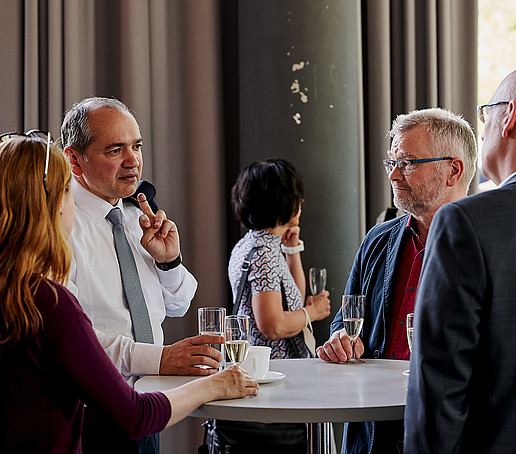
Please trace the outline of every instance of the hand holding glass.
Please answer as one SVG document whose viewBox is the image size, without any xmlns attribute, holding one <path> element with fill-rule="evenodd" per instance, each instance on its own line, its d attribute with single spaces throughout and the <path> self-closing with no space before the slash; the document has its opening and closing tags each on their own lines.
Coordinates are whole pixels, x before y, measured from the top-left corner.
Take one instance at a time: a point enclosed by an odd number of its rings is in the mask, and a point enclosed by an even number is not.
<svg viewBox="0 0 516 454">
<path fill-rule="evenodd" d="M 206 334 L 224 336 L 225 318 L 226 309 L 221 307 L 203 307 L 198 309 L 198 318 L 199 334 Z M 225 353 L 223 344 L 209 344 L 209 345 L 222 353 L 223 358 L 218 369 L 221 370 L 224 368 L 224 363 Z M 197 367 L 205 368 L 209 368 L 209 366 L 201 365 Z"/>
<path fill-rule="evenodd" d="M 309 282 L 311 293 L 312 295 L 316 295 L 325 290 L 326 284 L 327 273 L 325 268 L 309 268 Z"/>
<path fill-rule="evenodd" d="M 342 300 L 342 312 L 344 328 L 351 342 L 352 350 L 352 357 L 347 360 L 344 364 L 364 364 L 365 362 L 356 358 L 355 355 L 355 347 L 356 341 L 362 329 L 364 317 L 364 313 L 365 295 L 343 295 Z"/>
<path fill-rule="evenodd" d="M 249 317 L 245 315 L 232 315 L 225 318 L 225 338 L 226 340 L 225 345 L 228 356 L 233 363 L 239 365 L 246 359 L 249 347 Z"/>
</svg>

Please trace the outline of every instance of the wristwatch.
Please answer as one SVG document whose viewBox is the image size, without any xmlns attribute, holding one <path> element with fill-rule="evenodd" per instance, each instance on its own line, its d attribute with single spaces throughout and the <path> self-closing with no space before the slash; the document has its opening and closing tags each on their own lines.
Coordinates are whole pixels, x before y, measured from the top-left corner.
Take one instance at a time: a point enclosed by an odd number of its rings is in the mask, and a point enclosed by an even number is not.
<svg viewBox="0 0 516 454">
<path fill-rule="evenodd" d="M 290 255 L 296 254 L 296 253 L 304 251 L 304 243 L 303 241 L 299 239 L 298 245 L 297 245 L 293 247 L 289 247 L 282 244 L 281 245 L 281 249 L 283 253 Z"/>
<path fill-rule="evenodd" d="M 180 251 L 180 254 L 173 261 L 165 263 L 161 263 L 155 262 L 157 267 L 159 269 L 163 271 L 168 271 L 178 267 L 182 262 L 182 255 Z"/>
</svg>

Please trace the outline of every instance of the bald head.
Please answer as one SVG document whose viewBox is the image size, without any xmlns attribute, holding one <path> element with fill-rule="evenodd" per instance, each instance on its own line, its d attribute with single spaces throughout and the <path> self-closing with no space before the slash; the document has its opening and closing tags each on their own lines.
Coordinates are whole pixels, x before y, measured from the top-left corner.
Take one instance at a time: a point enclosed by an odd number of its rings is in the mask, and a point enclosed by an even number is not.
<svg viewBox="0 0 516 454">
<path fill-rule="evenodd" d="M 499 184 L 516 171 L 516 71 L 513 71 L 503 79 L 490 101 L 486 111 L 488 114 L 485 120 L 485 131 L 482 137 L 483 141 L 481 157 L 481 170 L 483 175 L 497 184 Z"/>
<path fill-rule="evenodd" d="M 490 102 L 507 101 L 512 100 L 516 100 L 516 69 L 503 79 L 499 86 L 495 92 Z"/>
</svg>

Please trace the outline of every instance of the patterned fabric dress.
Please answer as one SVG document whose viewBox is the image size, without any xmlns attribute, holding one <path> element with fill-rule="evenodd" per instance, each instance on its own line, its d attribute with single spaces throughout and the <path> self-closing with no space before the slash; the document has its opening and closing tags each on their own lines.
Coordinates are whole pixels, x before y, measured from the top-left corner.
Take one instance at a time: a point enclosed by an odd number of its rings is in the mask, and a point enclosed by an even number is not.
<svg viewBox="0 0 516 454">
<path fill-rule="evenodd" d="M 242 272 L 241 267 L 250 250 L 254 246 L 258 247 L 252 258 L 247 281 L 245 285 L 238 315 L 249 315 L 250 319 L 251 345 L 260 345 L 271 346 L 271 359 L 286 358 L 300 357 L 293 349 L 288 339 L 269 339 L 259 331 L 252 310 L 251 297 L 256 294 L 271 291 L 281 292 L 283 286 L 289 311 L 301 309 L 303 305 L 302 295 L 291 274 L 284 256 L 281 250 L 281 238 L 264 230 L 251 230 L 237 243 L 232 252 L 228 268 L 228 272 L 234 299 L 237 292 Z M 309 353 L 304 342 L 302 331 L 294 337 L 297 349 L 305 357 L 309 357 Z"/>
</svg>

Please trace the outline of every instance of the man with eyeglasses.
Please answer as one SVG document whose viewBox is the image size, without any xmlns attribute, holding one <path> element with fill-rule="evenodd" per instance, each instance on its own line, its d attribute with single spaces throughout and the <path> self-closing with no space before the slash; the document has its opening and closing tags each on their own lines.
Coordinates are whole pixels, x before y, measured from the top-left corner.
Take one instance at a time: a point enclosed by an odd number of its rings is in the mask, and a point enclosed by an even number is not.
<svg viewBox="0 0 516 454">
<path fill-rule="evenodd" d="M 73 175 L 72 190 L 76 205 L 74 225 L 71 237 L 73 258 L 68 287 L 75 295 L 90 319 L 100 341 L 109 357 L 128 381 L 134 382 L 134 376 L 146 374 L 187 375 L 208 375 L 216 372 L 222 359 L 221 353 L 207 344 L 223 343 L 222 336 L 198 335 L 164 347 L 162 325 L 165 316 L 180 317 L 186 313 L 197 288 L 197 282 L 182 264 L 178 231 L 176 226 L 162 210 L 152 211 L 144 195 L 138 195 L 137 207 L 124 202 L 125 198 L 134 194 L 140 181 L 143 163 L 141 134 L 137 121 L 127 107 L 118 100 L 97 97 L 83 100 L 66 112 L 61 128 L 62 144 L 70 162 Z M 134 442 L 122 440 L 107 423 L 94 420 L 94 410 L 86 414 L 83 435 L 83 453 L 141 452 L 150 453 L 158 452 L 157 441 L 151 437 L 139 442 L 139 449 Z M 209 366 L 204 369 L 195 365 Z"/>
<path fill-rule="evenodd" d="M 471 126 L 461 117 L 443 109 L 425 109 L 398 116 L 394 121 L 390 133 L 392 141 L 388 159 L 383 162 L 392 187 L 395 206 L 408 213 L 393 220 L 376 225 L 366 235 L 355 258 L 344 294 L 364 294 L 366 298 L 366 308 L 361 343 L 357 343 L 357 355 L 373 358 L 410 359 L 405 326 L 406 315 L 414 311 L 414 304 L 427 236 L 434 214 L 443 204 L 465 197 L 476 170 L 476 140 Z M 342 453 L 349 454 L 375 453 L 388 454 L 402 452 L 403 421 L 385 422 L 369 422 L 362 423 L 345 423 Z M 343 327 L 342 314 L 340 310 L 331 325 L 332 337 L 316 351 L 321 359 L 331 362 L 344 362 L 351 353 L 348 337 Z"/>
<path fill-rule="evenodd" d="M 436 214 L 430 230 L 416 305 L 413 347 L 405 421 L 405 452 L 409 454 L 440 453 L 516 453 L 516 329 L 516 70 L 502 81 L 488 104 L 478 107 L 479 118 L 485 125 L 481 158 L 481 172 L 499 186 L 495 189 L 446 205 Z"/>
</svg>

